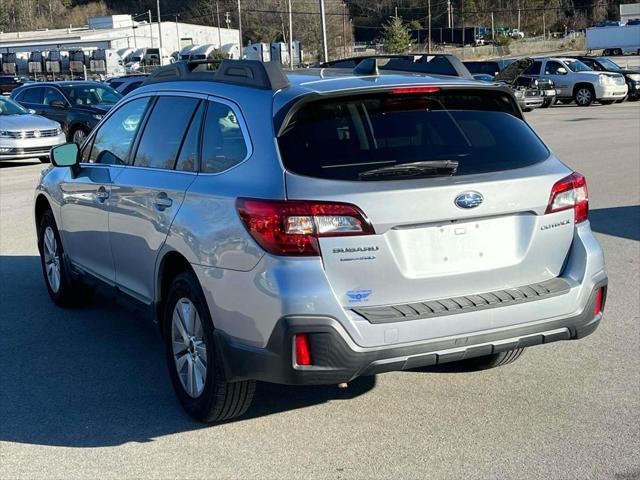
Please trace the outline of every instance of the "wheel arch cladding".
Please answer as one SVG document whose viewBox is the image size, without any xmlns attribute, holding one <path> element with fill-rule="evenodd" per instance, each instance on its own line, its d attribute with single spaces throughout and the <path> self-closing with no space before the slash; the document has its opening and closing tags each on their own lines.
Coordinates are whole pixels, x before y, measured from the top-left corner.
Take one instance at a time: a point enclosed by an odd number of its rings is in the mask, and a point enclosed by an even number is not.
<svg viewBox="0 0 640 480">
<path fill-rule="evenodd" d="M 40 224 L 42 217 L 47 210 L 51 209 L 51 205 L 49 201 L 44 194 L 39 194 L 36 199 L 35 204 L 35 216 L 36 228 L 38 228 Z"/>
<path fill-rule="evenodd" d="M 174 278 L 179 274 L 186 271 L 190 271 L 195 273 L 187 259 L 180 253 L 176 251 L 169 251 L 164 256 L 159 264 L 156 287 L 156 316 L 161 327 L 163 327 L 163 316 L 164 300 L 166 299 L 169 288 Z"/>
</svg>

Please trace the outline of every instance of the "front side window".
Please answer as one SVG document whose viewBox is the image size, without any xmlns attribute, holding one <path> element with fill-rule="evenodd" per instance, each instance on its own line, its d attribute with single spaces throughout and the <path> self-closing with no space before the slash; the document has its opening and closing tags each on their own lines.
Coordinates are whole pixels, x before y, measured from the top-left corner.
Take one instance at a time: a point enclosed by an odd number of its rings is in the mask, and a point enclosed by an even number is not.
<svg viewBox="0 0 640 480">
<path fill-rule="evenodd" d="M 550 75 L 554 75 L 558 74 L 558 69 L 560 68 L 564 68 L 564 66 L 558 62 L 552 61 L 546 63 L 545 74 Z"/>
<path fill-rule="evenodd" d="M 204 127 L 202 153 L 202 172 L 209 173 L 218 173 L 226 170 L 243 161 L 247 155 L 247 144 L 235 112 L 229 106 L 216 102 L 209 102 Z"/>
<path fill-rule="evenodd" d="M 149 102 L 149 97 L 134 100 L 124 105 L 111 115 L 100 127 L 94 138 L 94 142 L 88 158 L 90 163 L 113 164 L 120 165 L 126 163 L 129 151 L 132 143 L 139 128 L 146 109 Z"/>
<path fill-rule="evenodd" d="M 134 166 L 164 169 L 173 169 L 188 126 L 199 103 L 198 99 L 183 97 L 164 96 L 166 97 L 159 97 L 150 115 L 141 138 L 134 160 Z"/>
<path fill-rule="evenodd" d="M 62 102 L 62 104 L 67 104 L 66 100 L 58 90 L 54 88 L 49 87 L 45 89 L 43 103 L 50 106 L 54 102 Z"/>
<path fill-rule="evenodd" d="M 80 84 L 78 85 L 66 85 L 62 87 L 62 89 L 69 100 L 72 104 L 81 105 L 112 105 L 118 102 L 122 97 L 122 95 L 107 85 L 94 84 Z"/>
<path fill-rule="evenodd" d="M 310 102 L 295 113 L 278 139 L 281 156 L 286 169 L 294 173 L 321 179 L 360 181 L 399 178 L 404 174 L 400 168 L 388 175 L 375 175 L 374 170 L 389 167 L 400 167 L 405 164 L 436 164 L 448 162 L 457 164 L 456 176 L 500 171 L 523 167 L 543 161 L 550 153 L 524 121 L 508 112 L 506 100 L 502 95 L 486 95 L 481 93 L 452 91 L 432 94 L 398 94 L 386 93 Z"/>
</svg>

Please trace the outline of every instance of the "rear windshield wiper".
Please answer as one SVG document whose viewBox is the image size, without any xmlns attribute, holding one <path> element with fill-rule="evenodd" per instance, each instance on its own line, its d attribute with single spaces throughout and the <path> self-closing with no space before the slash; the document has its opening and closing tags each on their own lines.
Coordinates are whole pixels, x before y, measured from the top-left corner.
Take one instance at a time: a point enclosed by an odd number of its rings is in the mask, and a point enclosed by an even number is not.
<svg viewBox="0 0 640 480">
<path fill-rule="evenodd" d="M 396 165 L 369 170 L 359 173 L 359 178 L 364 180 L 391 176 L 419 176 L 423 177 L 452 176 L 456 174 L 459 162 L 454 160 L 436 160 L 432 161 L 421 161 Z"/>
</svg>

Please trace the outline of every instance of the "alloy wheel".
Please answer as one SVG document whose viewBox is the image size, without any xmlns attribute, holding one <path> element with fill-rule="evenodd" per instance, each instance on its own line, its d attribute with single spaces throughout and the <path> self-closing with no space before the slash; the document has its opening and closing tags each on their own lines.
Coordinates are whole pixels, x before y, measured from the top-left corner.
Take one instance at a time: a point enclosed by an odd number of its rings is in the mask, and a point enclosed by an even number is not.
<svg viewBox="0 0 640 480">
<path fill-rule="evenodd" d="M 200 397 L 205 387 L 207 368 L 207 349 L 200 317 L 194 304 L 187 298 L 181 298 L 175 305 L 172 317 L 171 337 L 174 360 L 179 379 L 186 393 L 193 398 Z"/>
<path fill-rule="evenodd" d="M 72 136 L 73 143 L 75 143 L 80 146 L 86 137 L 85 133 L 82 129 L 77 129 L 73 134 L 73 138 Z"/>
<path fill-rule="evenodd" d="M 43 249 L 45 268 L 47 279 L 49 286 L 54 293 L 59 293 L 61 276 L 60 257 L 57 242 L 53 229 L 49 226 L 47 226 L 44 233 L 43 240 Z"/>
<path fill-rule="evenodd" d="M 576 94 L 576 102 L 580 105 L 586 105 L 590 103 L 591 101 L 592 95 L 590 90 L 586 88 L 580 88 Z"/>
</svg>

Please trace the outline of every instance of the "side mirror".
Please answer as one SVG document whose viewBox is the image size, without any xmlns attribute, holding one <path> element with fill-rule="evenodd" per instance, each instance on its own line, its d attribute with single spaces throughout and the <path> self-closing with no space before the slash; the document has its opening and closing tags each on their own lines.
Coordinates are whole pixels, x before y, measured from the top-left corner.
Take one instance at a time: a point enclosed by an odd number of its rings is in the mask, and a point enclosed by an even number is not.
<svg viewBox="0 0 640 480">
<path fill-rule="evenodd" d="M 73 143 L 65 143 L 51 149 L 51 161 L 55 167 L 76 167 L 79 163 L 79 149 L 77 144 Z"/>
<path fill-rule="evenodd" d="M 50 103 L 51 107 L 55 108 L 62 109 L 66 108 L 66 103 L 60 100 L 55 100 Z"/>
<path fill-rule="evenodd" d="M 568 73 L 567 69 L 563 67 L 559 67 L 556 73 L 560 75 L 566 75 Z"/>
</svg>

